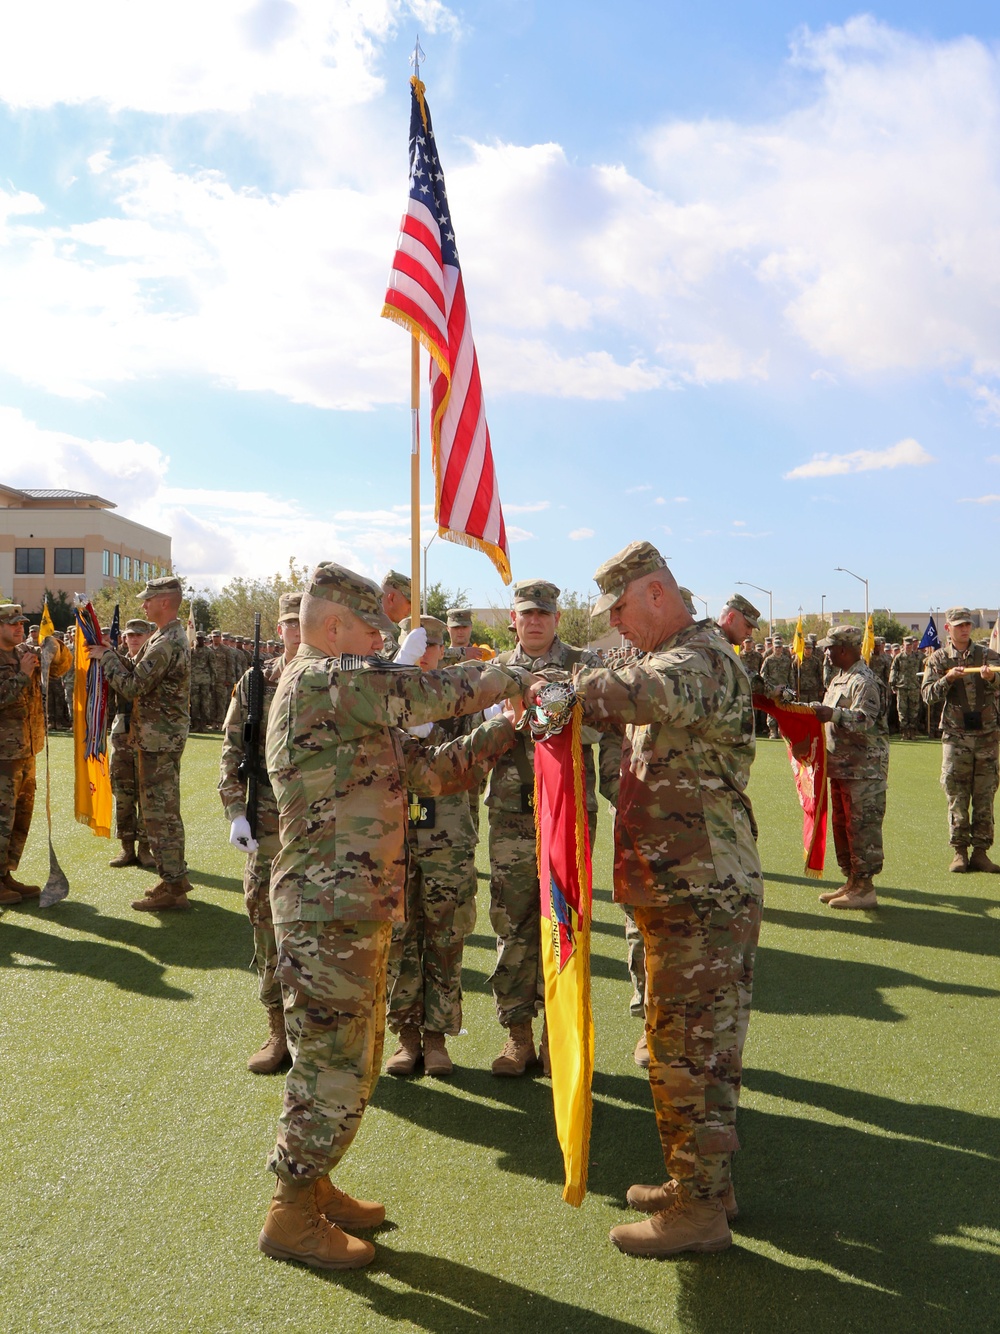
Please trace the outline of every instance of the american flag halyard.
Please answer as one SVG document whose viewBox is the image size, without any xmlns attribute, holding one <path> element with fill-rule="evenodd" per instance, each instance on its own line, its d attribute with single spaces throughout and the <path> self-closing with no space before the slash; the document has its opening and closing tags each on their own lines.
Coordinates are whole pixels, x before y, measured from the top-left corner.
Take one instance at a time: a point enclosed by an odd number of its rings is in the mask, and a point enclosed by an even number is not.
<svg viewBox="0 0 1000 1334">
<path fill-rule="evenodd" d="M 430 354 L 431 432 L 436 495 L 435 512 L 441 537 L 481 549 L 490 557 L 506 584 L 511 580 L 507 539 L 497 485 L 477 360 L 444 180 L 422 82 L 414 77 L 411 81 L 410 168 L 409 193 L 382 313 L 414 334 Z"/>
</svg>

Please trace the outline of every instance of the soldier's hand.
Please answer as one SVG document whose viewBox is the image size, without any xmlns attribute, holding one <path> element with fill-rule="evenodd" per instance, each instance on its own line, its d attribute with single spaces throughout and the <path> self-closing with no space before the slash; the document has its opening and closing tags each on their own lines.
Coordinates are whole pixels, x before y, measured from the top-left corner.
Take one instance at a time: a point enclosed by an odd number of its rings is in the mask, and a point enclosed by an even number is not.
<svg viewBox="0 0 1000 1334">
<path fill-rule="evenodd" d="M 109 646 L 103 643 L 93 645 L 87 645 L 87 652 L 90 660 L 99 662 L 109 650 Z"/>
<path fill-rule="evenodd" d="M 33 652 L 28 652 L 19 657 L 19 663 L 20 670 L 29 677 L 33 675 L 38 668 L 39 664 L 39 659 Z"/>
<path fill-rule="evenodd" d="M 254 839 L 248 822 L 245 817 L 237 817 L 232 820 L 229 840 L 232 846 L 236 847 L 245 852 L 252 852 L 258 849 L 258 842 Z"/>
<path fill-rule="evenodd" d="M 537 675 L 532 677 L 526 686 L 523 697 L 523 702 L 530 706 L 537 704 L 539 694 L 542 688 L 549 683 L 548 679 L 544 676 Z"/>
<path fill-rule="evenodd" d="M 421 626 L 417 626 L 405 635 L 395 660 L 398 665 L 412 666 L 416 665 L 427 651 L 427 630 Z"/>
<path fill-rule="evenodd" d="M 523 699 L 516 697 L 503 702 L 502 711 L 505 717 L 516 727 L 524 713 L 525 707 Z"/>
<path fill-rule="evenodd" d="M 832 721 L 834 710 L 829 706 L 821 704 L 814 704 L 812 707 L 813 711 L 820 722 L 827 723 Z"/>
<path fill-rule="evenodd" d="M 994 670 L 989 662 L 984 662 L 984 663 L 981 669 L 981 675 L 984 680 L 991 681 L 994 676 Z"/>
<path fill-rule="evenodd" d="M 961 666 L 957 666 L 945 673 L 945 680 L 953 683 L 961 679 L 964 675 L 964 670 Z"/>
</svg>

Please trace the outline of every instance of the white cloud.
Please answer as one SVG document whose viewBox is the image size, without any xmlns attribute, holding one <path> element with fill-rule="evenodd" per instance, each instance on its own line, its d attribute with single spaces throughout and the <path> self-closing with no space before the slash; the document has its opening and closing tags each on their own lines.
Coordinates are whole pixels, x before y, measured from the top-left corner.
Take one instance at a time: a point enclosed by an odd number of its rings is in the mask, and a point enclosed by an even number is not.
<svg viewBox="0 0 1000 1334">
<path fill-rule="evenodd" d="M 571 531 L 568 535 L 570 540 L 577 541 L 588 539 L 595 536 L 595 530 L 586 527 L 582 527 Z"/>
<path fill-rule="evenodd" d="M 652 488 L 651 484 L 640 484 L 626 489 L 623 493 L 627 495 L 636 494 L 651 490 Z"/>
<path fill-rule="evenodd" d="M 512 514 L 522 514 L 542 512 L 550 508 L 550 501 L 546 500 L 539 501 L 522 503 L 523 504 L 503 504 L 503 510 L 505 515 Z"/>
<path fill-rule="evenodd" d="M 685 496 L 677 496 L 673 498 L 674 503 L 680 504 L 685 503 L 690 503 L 690 499 Z"/>
<path fill-rule="evenodd" d="M 746 527 L 746 521 L 740 520 L 733 520 L 733 527 Z"/>
<path fill-rule="evenodd" d="M 988 504 L 992 504 L 1000 502 L 1000 495 L 996 494 L 986 494 L 978 497 L 970 497 L 960 498 L 958 503 Z"/>
<path fill-rule="evenodd" d="M 535 534 L 518 526 L 506 525 L 506 531 L 509 543 L 518 543 L 535 539 Z"/>
<path fill-rule="evenodd" d="M 793 469 L 784 475 L 786 479 L 796 479 L 840 475 L 878 470 L 926 466 L 936 460 L 915 439 L 907 438 L 881 451 L 869 450 L 858 450 L 843 454 L 818 453 L 808 462 Z"/>
</svg>

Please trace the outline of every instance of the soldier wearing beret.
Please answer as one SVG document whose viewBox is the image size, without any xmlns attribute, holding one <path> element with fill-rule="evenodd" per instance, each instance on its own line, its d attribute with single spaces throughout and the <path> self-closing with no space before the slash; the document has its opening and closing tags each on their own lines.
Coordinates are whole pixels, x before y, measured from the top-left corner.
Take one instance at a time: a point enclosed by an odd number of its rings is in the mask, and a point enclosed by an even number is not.
<svg viewBox="0 0 1000 1334">
<path fill-rule="evenodd" d="M 732 1244 L 726 1212 L 736 1215 L 731 1180 L 741 1069 L 741 1042 L 749 1015 L 753 955 L 760 926 L 762 883 L 752 812 L 745 792 L 755 748 L 750 682 L 732 648 L 712 621 L 693 622 L 661 554 L 649 542 L 634 542 L 599 568 L 594 577 L 601 591 L 592 614 L 609 611 L 611 623 L 644 654 L 637 663 L 617 669 L 581 667 L 573 678 L 588 723 L 625 729 L 615 829 L 614 897 L 632 906 L 644 940 L 646 965 L 646 1024 L 651 1092 L 669 1179 L 661 1186 L 632 1186 L 627 1197 L 631 1206 L 651 1215 L 646 1222 L 613 1228 L 611 1241 L 630 1255 L 666 1256 L 689 1250 L 714 1252 Z"/>
<path fill-rule="evenodd" d="M 180 762 L 190 726 L 190 652 L 184 627 L 177 617 L 184 590 L 174 575 L 151 579 L 139 595 L 145 618 L 157 628 L 132 662 L 112 653 L 107 642 L 87 648 L 90 658 L 103 662 L 106 678 L 119 697 L 133 704 L 130 726 L 138 761 L 140 806 L 150 848 L 160 878 L 142 899 L 131 902 L 134 910 L 152 912 L 187 909 L 189 885 L 184 848 L 184 831 L 180 802 Z"/>
<path fill-rule="evenodd" d="M 821 704 L 813 706 L 816 715 L 826 726 L 827 767 L 835 848 L 839 867 L 847 878 L 843 885 L 818 897 L 835 909 L 866 909 L 878 906 L 873 880 L 883 868 L 882 827 L 885 813 L 889 751 L 888 739 L 882 718 L 882 702 L 879 684 L 861 656 L 863 633 L 859 626 L 836 626 L 816 647 L 827 650 L 834 672 Z"/>
<path fill-rule="evenodd" d="M 921 694 L 926 703 L 941 706 L 942 762 L 941 783 L 947 796 L 950 837 L 953 854 L 950 872 L 1000 872 L 987 853 L 994 841 L 994 800 L 1000 778 L 997 755 L 1000 750 L 1000 680 L 995 669 L 1000 659 L 987 645 L 970 641 L 974 617 L 967 607 L 949 608 L 946 619 L 947 645 L 928 656 Z"/>
<path fill-rule="evenodd" d="M 903 740 L 915 740 L 920 722 L 921 702 L 921 683 L 924 665 L 922 656 L 918 650 L 916 637 L 904 636 L 902 651 L 893 656 L 889 677 L 889 686 L 894 692 L 901 736 Z"/>
<path fill-rule="evenodd" d="M 35 790 L 35 758 L 45 741 L 45 715 L 40 683 L 40 651 L 23 643 L 26 619 L 19 604 L 0 605 L 0 904 L 13 904 L 40 895 L 40 887 L 20 882 L 15 877 L 27 838 L 33 813 Z M 49 668 L 50 676 L 61 677 L 72 667 L 72 656 L 56 636 L 51 636 L 53 653 Z"/>
<path fill-rule="evenodd" d="M 245 905 L 254 935 L 254 963 L 258 977 L 258 997 L 268 1016 L 268 1037 L 258 1051 L 250 1057 L 247 1067 L 251 1073 L 272 1074 L 285 1062 L 288 1054 L 281 990 L 275 976 L 277 953 L 269 893 L 272 862 L 279 848 L 277 807 L 266 766 L 264 742 L 270 707 L 283 669 L 295 657 L 300 641 L 300 593 L 284 593 L 279 596 L 278 628 L 285 654 L 269 660 L 262 668 L 264 686 L 257 765 L 257 824 L 254 832 L 247 821 L 247 778 L 239 773 L 247 752 L 244 731 L 250 708 L 250 668 L 240 677 L 233 691 L 223 729 L 219 789 L 225 815 L 230 824 L 229 843 L 246 853 L 243 882 Z"/>
<path fill-rule="evenodd" d="M 119 868 L 140 865 L 148 869 L 155 865 L 146 836 L 139 795 L 140 790 L 137 757 L 131 725 L 132 701 L 118 695 L 111 689 L 108 697 L 114 699 L 113 720 L 110 732 L 111 749 L 109 775 L 115 806 L 115 832 L 122 849 L 109 863 L 112 868 Z M 156 628 L 153 624 L 135 617 L 126 622 L 123 636 L 124 642 L 118 649 L 119 655 L 134 663 L 139 653 Z"/>
<path fill-rule="evenodd" d="M 379 658 L 385 624 L 379 586 L 337 564 L 318 565 L 300 607 L 301 647 L 282 673 L 270 708 L 267 735 L 267 765 L 277 804 L 280 848 L 272 867 L 270 894 L 277 948 L 276 978 L 282 989 L 286 1029 L 292 1058 L 275 1145 L 267 1164 L 279 1179 L 258 1244 L 265 1254 L 327 1269 L 360 1267 L 374 1258 L 374 1246 L 342 1230 L 377 1226 L 386 1215 L 382 1204 L 354 1199 L 333 1186 L 329 1175 L 353 1141 L 380 1070 L 385 1017 L 386 969 L 392 923 L 403 921 L 407 792 L 436 797 L 461 788 L 513 742 L 513 729 L 507 717 L 492 718 L 470 735 L 441 746 L 426 746 L 402 729 L 475 712 L 524 691 L 523 674 L 491 664 L 471 663 L 436 672 L 421 672 Z M 402 646 L 401 656 L 411 657 L 409 639 L 417 639 L 414 662 L 426 648 L 424 630 L 416 629 Z"/>
</svg>

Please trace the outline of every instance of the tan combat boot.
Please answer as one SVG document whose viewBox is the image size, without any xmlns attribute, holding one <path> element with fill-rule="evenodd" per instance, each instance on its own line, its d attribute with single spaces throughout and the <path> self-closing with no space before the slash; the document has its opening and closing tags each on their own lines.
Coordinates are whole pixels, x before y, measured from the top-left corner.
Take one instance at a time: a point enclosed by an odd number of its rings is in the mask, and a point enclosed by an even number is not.
<svg viewBox="0 0 1000 1334">
<path fill-rule="evenodd" d="M 424 1030 L 423 1035 L 423 1054 L 425 1074 L 432 1076 L 447 1076 L 453 1074 L 454 1066 L 446 1048 L 445 1035 L 441 1033 Z"/>
<path fill-rule="evenodd" d="M 271 1258 L 296 1260 L 309 1266 L 324 1269 L 349 1269 L 363 1267 L 375 1257 L 375 1247 L 370 1243 L 352 1236 L 327 1220 L 317 1209 L 316 1181 L 294 1186 L 279 1180 L 258 1240 L 259 1249 Z"/>
<path fill-rule="evenodd" d="M 654 1213 L 662 1211 L 670 1207 L 681 1187 L 672 1179 L 660 1186 L 633 1185 L 627 1192 L 626 1199 L 629 1206 L 641 1212 Z M 738 1215 L 739 1211 L 732 1183 L 721 1198 L 728 1222 L 734 1221 Z"/>
<path fill-rule="evenodd" d="M 108 862 L 111 868 L 120 868 L 138 865 L 139 861 L 135 851 L 135 841 L 130 839 L 121 839 L 121 852 Z"/>
<path fill-rule="evenodd" d="M 155 869 L 156 864 L 148 842 L 140 838 L 137 848 L 137 859 L 140 866 L 144 869 L 150 870 Z"/>
<path fill-rule="evenodd" d="M 248 1072 L 260 1074 L 270 1074 L 276 1072 L 284 1063 L 289 1055 L 282 1006 L 268 1007 L 269 1036 L 265 1043 L 249 1060 L 247 1064 Z"/>
<path fill-rule="evenodd" d="M 831 900 L 830 906 L 835 909 L 863 910 L 878 907 L 876 892 L 872 879 L 868 877 L 859 877 L 855 879 L 853 889 Z"/>
<path fill-rule="evenodd" d="M 38 897 L 41 892 L 40 886 L 24 883 L 17 880 L 9 869 L 4 877 L 2 882 L 6 889 L 18 894 L 21 899 Z"/>
<path fill-rule="evenodd" d="M 522 1076 L 525 1072 L 527 1065 L 537 1061 L 533 1039 L 531 1021 L 526 1020 L 510 1026 L 507 1039 L 501 1052 L 492 1064 L 492 1074 L 502 1076 Z"/>
<path fill-rule="evenodd" d="M 827 904 L 844 894 L 853 892 L 855 885 L 855 879 L 853 874 L 849 874 L 846 883 L 834 890 L 822 893 L 818 897 L 820 902 Z"/>
<path fill-rule="evenodd" d="M 419 1028 L 412 1024 L 403 1024 L 398 1034 L 399 1045 L 384 1067 L 387 1074 L 398 1076 L 408 1076 L 412 1075 L 421 1056 L 421 1036 Z"/>
<path fill-rule="evenodd" d="M 191 887 L 186 876 L 177 881 L 159 881 L 148 891 L 142 899 L 132 901 L 131 906 L 135 911 L 150 912 L 188 910 L 191 906 L 187 898 L 187 892 Z"/>
<path fill-rule="evenodd" d="M 8 883 L 8 878 L 6 874 L 0 880 L 0 905 L 11 905 L 22 901 L 22 895 L 18 892 L 10 887 Z"/>
<path fill-rule="evenodd" d="M 661 1257 L 686 1252 L 716 1252 L 728 1248 L 733 1241 L 722 1202 L 718 1200 L 700 1200 L 689 1197 L 683 1189 L 677 1188 L 669 1206 L 640 1223 L 615 1227 L 610 1231 L 610 1240 L 624 1253 L 640 1256 Z"/>
<path fill-rule="evenodd" d="M 961 873 L 969 872 L 970 867 L 969 858 L 967 849 L 962 847 L 955 847 L 953 858 L 948 868 L 948 872 Z"/>
<path fill-rule="evenodd" d="M 332 1184 L 327 1174 L 317 1179 L 315 1196 L 317 1209 L 330 1223 L 343 1228 L 374 1228 L 384 1223 L 386 1210 L 382 1204 L 372 1201 L 355 1199 Z"/>
<path fill-rule="evenodd" d="M 644 1028 L 634 1050 L 634 1063 L 641 1068 L 648 1070 L 650 1065 L 650 1057 L 648 1046 L 646 1033 Z"/>
<path fill-rule="evenodd" d="M 975 872 L 1000 873 L 1000 867 L 990 859 L 986 849 L 980 848 L 973 848 L 969 862 L 969 870 Z"/>
</svg>

